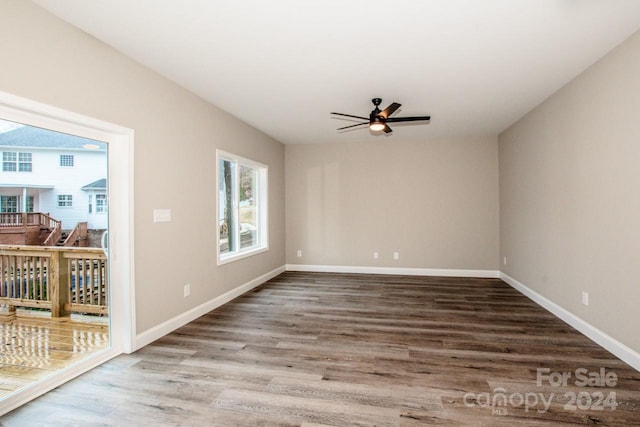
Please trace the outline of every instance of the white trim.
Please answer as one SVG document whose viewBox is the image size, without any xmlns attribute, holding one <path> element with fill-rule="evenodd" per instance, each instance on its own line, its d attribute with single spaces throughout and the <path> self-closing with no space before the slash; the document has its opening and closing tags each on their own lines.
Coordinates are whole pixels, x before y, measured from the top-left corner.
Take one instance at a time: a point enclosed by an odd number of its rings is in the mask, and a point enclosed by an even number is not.
<svg viewBox="0 0 640 427">
<path fill-rule="evenodd" d="M 97 366 L 120 353 L 133 351 L 135 332 L 134 242 L 133 155 L 134 151 L 133 130 L 117 125 L 23 98 L 0 91 L 0 117 L 8 120 L 109 143 L 109 187 L 110 197 L 118 208 L 110 210 L 109 217 L 111 232 L 109 236 L 110 275 L 111 283 L 118 283 L 118 286 L 112 286 L 110 294 L 110 323 L 111 347 L 68 368 L 60 370 L 43 380 L 9 395 L 1 400 L 0 415 L 5 408 L 13 408 Z"/>
<path fill-rule="evenodd" d="M 597 344 L 604 348 L 640 372 L 640 354 L 594 326 L 528 287 L 515 279 L 500 271 L 500 278 L 508 284 L 551 313 L 571 326 L 589 338 Z"/>
<path fill-rule="evenodd" d="M 315 272 L 344 273 L 378 274 L 397 275 L 428 276 L 467 277 L 488 278 L 499 278 L 499 271 L 495 270 L 446 269 L 420 268 L 375 267 L 361 266 L 312 265 L 294 264 L 286 264 L 286 271 Z"/>
<path fill-rule="evenodd" d="M 127 133 L 114 136 L 109 142 L 109 188 L 108 198 L 109 208 L 108 213 L 109 228 L 108 243 L 110 259 L 110 279 L 112 284 L 116 280 L 122 285 L 117 287 L 111 286 L 110 316 L 111 330 L 120 331 L 119 344 L 121 352 L 130 353 L 134 351 L 134 338 L 136 334 L 135 270 L 134 229 L 134 156 L 133 129 Z"/>
<path fill-rule="evenodd" d="M 37 382 L 21 388 L 4 399 L 0 400 L 0 416 L 5 414 L 52 390 L 86 372 L 104 363 L 120 354 L 117 350 L 111 349 L 98 352 L 79 361 L 68 367 L 61 369 Z"/>
<path fill-rule="evenodd" d="M 218 266 L 222 266 L 222 265 L 237 261 L 242 259 L 268 251 L 270 249 L 267 247 L 252 247 L 250 248 L 233 253 L 233 255 L 227 256 L 218 260 Z"/>
<path fill-rule="evenodd" d="M 172 318 L 137 335 L 134 349 L 139 349 L 183 326 L 209 312 L 248 292 L 285 271 L 285 266 L 281 266 L 225 293 L 193 308 Z"/>
</svg>

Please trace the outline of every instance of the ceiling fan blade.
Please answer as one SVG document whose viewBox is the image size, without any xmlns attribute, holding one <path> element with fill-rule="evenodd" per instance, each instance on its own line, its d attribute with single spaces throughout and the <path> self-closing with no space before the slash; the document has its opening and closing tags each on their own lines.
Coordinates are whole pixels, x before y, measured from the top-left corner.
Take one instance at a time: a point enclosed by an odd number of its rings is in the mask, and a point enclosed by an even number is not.
<svg viewBox="0 0 640 427">
<path fill-rule="evenodd" d="M 379 113 L 379 117 L 380 115 L 386 119 L 387 118 L 397 110 L 401 105 L 402 104 L 396 103 L 395 102 L 389 105 L 389 106 Z"/>
<path fill-rule="evenodd" d="M 359 126 L 366 124 L 368 125 L 369 124 L 368 120 L 367 122 L 359 123 L 352 125 L 339 128 L 336 130 L 342 130 L 354 127 Z"/>
<path fill-rule="evenodd" d="M 365 120 L 369 120 L 369 118 L 358 116 L 346 114 L 334 112 L 329 113 L 331 114 L 348 117 L 360 119 Z"/>
<path fill-rule="evenodd" d="M 383 130 L 386 133 L 391 133 L 392 131 L 392 130 L 389 126 L 385 124 L 385 126 Z"/>
<path fill-rule="evenodd" d="M 429 116 L 417 116 L 413 117 L 403 117 L 387 118 L 386 121 L 389 122 L 399 122 L 420 121 L 429 121 L 431 117 Z"/>
</svg>

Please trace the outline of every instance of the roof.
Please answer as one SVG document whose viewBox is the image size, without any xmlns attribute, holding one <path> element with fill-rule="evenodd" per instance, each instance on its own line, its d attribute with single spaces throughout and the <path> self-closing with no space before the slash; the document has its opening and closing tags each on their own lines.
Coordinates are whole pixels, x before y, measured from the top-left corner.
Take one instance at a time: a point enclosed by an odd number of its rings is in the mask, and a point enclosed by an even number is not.
<svg viewBox="0 0 640 427">
<path fill-rule="evenodd" d="M 0 133 L 0 146 L 9 147 L 49 148 L 76 149 L 81 149 L 89 151 L 84 145 L 90 144 L 94 146 L 98 146 L 98 150 L 106 150 L 107 144 L 103 142 L 48 130 L 30 126 L 21 126 L 11 130 Z"/>
<path fill-rule="evenodd" d="M 106 190 L 107 182 L 106 178 L 103 178 L 86 185 L 80 188 L 83 190 Z"/>
</svg>

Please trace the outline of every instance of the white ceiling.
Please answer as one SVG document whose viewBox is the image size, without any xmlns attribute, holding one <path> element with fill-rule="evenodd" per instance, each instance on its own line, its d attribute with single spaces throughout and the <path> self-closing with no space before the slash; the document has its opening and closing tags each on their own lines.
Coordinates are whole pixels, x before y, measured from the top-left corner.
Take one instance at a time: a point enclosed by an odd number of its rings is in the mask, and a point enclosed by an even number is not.
<svg viewBox="0 0 640 427">
<path fill-rule="evenodd" d="M 404 140 L 498 134 L 640 28 L 640 0 L 332 0 L 312 1 L 290 0 L 34 0 L 38 4 L 118 50 L 286 144 L 336 142 L 388 138 Z M 393 116 L 432 115 L 430 125 L 393 125 L 393 134 L 374 136 L 366 127 L 339 133 L 335 129 L 352 123 L 330 117 L 331 110 L 368 117 L 373 96 L 383 98 L 382 108 L 395 100 L 404 106 Z"/>
</svg>

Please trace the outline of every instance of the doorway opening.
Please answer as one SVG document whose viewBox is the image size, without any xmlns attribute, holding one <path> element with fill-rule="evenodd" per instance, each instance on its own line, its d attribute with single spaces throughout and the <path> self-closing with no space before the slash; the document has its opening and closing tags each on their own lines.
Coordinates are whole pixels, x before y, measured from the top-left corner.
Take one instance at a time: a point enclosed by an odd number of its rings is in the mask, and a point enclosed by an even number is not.
<svg viewBox="0 0 640 427">
<path fill-rule="evenodd" d="M 108 231 L 108 144 L 102 142 L 0 119 L 0 150 L 2 157 L 0 175 L 0 399 L 53 373 L 69 366 L 97 351 L 109 349 L 109 263 L 108 250 L 104 245 Z"/>
<path fill-rule="evenodd" d="M 0 342 L 0 415 L 9 411 L 123 352 L 133 352 L 135 329 L 133 281 L 132 186 L 133 131 L 125 128 L 0 92 L 0 257 Z"/>
</svg>

